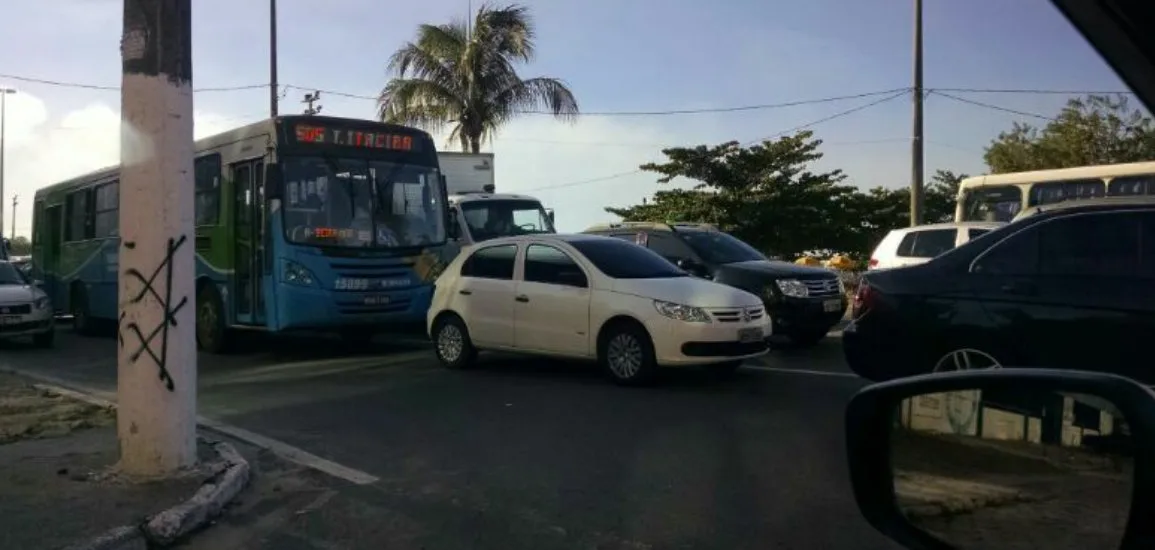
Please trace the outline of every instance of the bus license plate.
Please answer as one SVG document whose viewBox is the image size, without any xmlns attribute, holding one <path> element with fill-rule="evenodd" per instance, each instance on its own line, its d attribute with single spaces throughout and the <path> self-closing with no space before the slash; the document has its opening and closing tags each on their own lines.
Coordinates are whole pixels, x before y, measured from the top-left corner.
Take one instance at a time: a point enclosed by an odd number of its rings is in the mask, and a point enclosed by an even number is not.
<svg viewBox="0 0 1155 550">
<path fill-rule="evenodd" d="M 842 305 L 841 300 L 829 300 L 824 302 L 823 307 L 825 312 L 830 313 L 837 312 L 842 309 Z"/>
<path fill-rule="evenodd" d="M 363 301 L 364 305 L 387 305 L 390 301 L 389 296 L 385 295 L 371 295 L 365 297 Z"/>
<path fill-rule="evenodd" d="M 763 332 L 761 328 L 742 328 L 738 332 L 739 343 L 751 343 L 761 341 L 763 338 Z"/>
</svg>

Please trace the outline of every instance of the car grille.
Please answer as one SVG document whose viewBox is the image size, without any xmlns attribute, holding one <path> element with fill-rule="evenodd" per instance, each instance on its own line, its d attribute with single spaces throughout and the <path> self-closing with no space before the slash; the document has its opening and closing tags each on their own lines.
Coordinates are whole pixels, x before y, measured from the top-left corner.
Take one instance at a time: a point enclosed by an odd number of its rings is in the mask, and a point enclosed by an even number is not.
<svg viewBox="0 0 1155 550">
<path fill-rule="evenodd" d="M 19 315 L 30 314 L 32 310 L 31 304 L 17 304 L 15 305 L 0 305 L 0 315 Z"/>
<path fill-rule="evenodd" d="M 807 287 L 809 296 L 816 297 L 835 296 L 840 294 L 839 287 L 839 281 L 836 277 L 829 279 L 823 279 L 803 280 L 802 282 Z"/>
<path fill-rule="evenodd" d="M 722 308 L 708 310 L 712 317 L 718 322 L 724 323 L 737 322 L 745 322 L 754 321 L 762 318 L 765 314 L 764 308 L 759 306 L 743 308 Z M 743 312 L 747 315 L 749 319 L 744 319 Z"/>
</svg>

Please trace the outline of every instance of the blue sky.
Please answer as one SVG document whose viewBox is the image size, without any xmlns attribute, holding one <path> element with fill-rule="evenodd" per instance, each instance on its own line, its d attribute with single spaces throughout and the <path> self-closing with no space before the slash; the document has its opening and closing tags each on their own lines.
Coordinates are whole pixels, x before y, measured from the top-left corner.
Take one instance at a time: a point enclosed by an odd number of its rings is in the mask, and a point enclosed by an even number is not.
<svg viewBox="0 0 1155 550">
<path fill-rule="evenodd" d="M 776 103 L 878 91 L 910 86 L 912 2 L 908 0 L 809 0 L 802 2 L 651 0 L 585 0 L 581 2 L 529 0 L 538 29 L 538 59 L 521 74 L 566 79 L 585 112 L 690 109 Z M 603 206 L 634 204 L 660 187 L 648 173 L 605 179 L 662 157 L 660 147 L 762 138 L 873 101 L 869 98 L 784 108 L 732 113 L 633 117 L 586 116 L 576 124 L 557 123 L 544 116 L 527 116 L 504 129 L 492 145 L 499 190 L 531 192 L 556 209 L 560 230 L 574 230 L 614 218 L 602 211 Z M 1123 90 L 1123 84 L 1046 0 L 925 0 L 925 83 L 928 88 Z M 388 79 L 384 66 L 391 52 L 414 35 L 416 24 L 466 16 L 468 0 L 428 0 L 406 3 L 375 0 L 279 1 L 280 82 L 290 86 L 281 102 L 281 112 L 300 112 L 303 94 L 312 87 L 372 97 Z M 38 187 L 117 161 L 119 95 L 115 92 L 23 82 L 0 77 L 0 83 L 21 91 L 9 100 L 6 227 L 12 192 L 21 194 L 16 233 L 27 232 L 32 192 Z M 109 86 L 119 85 L 119 41 L 122 0 L 5 0 L 5 16 L 0 21 L 0 74 Z M 194 0 L 194 87 L 238 86 L 268 82 L 267 2 L 263 0 Z M 826 143 L 820 168 L 843 168 L 855 185 L 897 187 L 909 182 L 910 96 L 812 127 Z M 1014 121 L 1036 120 L 932 95 L 926 101 L 927 174 L 939 168 L 974 174 L 983 172 L 982 147 Z M 268 108 L 268 89 L 196 93 L 197 134 L 206 135 L 264 117 Z M 958 93 L 959 97 L 1022 111 L 1053 115 L 1066 100 L 1066 96 Z M 374 101 L 323 94 L 324 114 L 367 118 L 374 114 Z"/>
</svg>

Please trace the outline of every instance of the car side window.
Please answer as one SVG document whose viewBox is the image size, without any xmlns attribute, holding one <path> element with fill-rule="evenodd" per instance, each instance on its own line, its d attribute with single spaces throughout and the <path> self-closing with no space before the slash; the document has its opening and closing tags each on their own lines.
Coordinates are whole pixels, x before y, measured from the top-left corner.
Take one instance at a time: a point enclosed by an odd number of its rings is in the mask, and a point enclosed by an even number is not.
<svg viewBox="0 0 1155 550">
<path fill-rule="evenodd" d="M 501 245 L 488 247 L 477 250 L 463 263 L 461 270 L 461 276 L 468 277 L 502 280 L 513 280 L 514 268 L 517 251 L 517 245 Z"/>
<path fill-rule="evenodd" d="M 995 244 L 974 262 L 971 272 L 990 275 L 1032 276 L 1039 273 L 1040 245 L 1038 226 L 1027 228 Z"/>
<path fill-rule="evenodd" d="M 913 231 L 907 234 L 899 245 L 895 255 L 900 257 L 932 258 L 955 248 L 957 229 L 942 229 L 918 231 Z"/>
<path fill-rule="evenodd" d="M 528 282 L 535 282 L 583 288 L 588 288 L 588 280 L 585 273 L 577 263 L 566 253 L 552 246 L 532 244 L 527 247 L 524 266 L 524 280 Z"/>
<path fill-rule="evenodd" d="M 973 240 L 987 233 L 991 230 L 987 229 L 970 228 L 968 231 L 968 241 Z"/>
<path fill-rule="evenodd" d="M 679 260 L 692 258 L 692 252 L 686 244 L 673 236 L 668 235 L 650 234 L 648 242 L 648 248 L 676 264 Z"/>
<path fill-rule="evenodd" d="M 1056 219 L 1040 226 L 1040 262 L 1042 274 L 1052 276 L 1136 277 L 1140 264 L 1140 216 L 1130 213 L 1102 213 L 1077 215 Z"/>
</svg>

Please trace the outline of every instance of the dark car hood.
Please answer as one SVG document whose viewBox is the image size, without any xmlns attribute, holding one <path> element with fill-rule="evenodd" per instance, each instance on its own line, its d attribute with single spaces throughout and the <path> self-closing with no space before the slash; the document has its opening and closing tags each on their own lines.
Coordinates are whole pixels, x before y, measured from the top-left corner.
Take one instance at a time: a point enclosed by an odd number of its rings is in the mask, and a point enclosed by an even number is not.
<svg viewBox="0 0 1155 550">
<path fill-rule="evenodd" d="M 720 265 L 717 269 L 719 274 L 730 273 L 751 276 L 760 275 L 767 278 L 780 278 L 797 277 L 809 279 L 820 278 L 830 278 L 835 276 L 829 269 L 799 265 L 781 261 L 768 261 L 756 260 L 754 261 L 739 262 Z"/>
</svg>

